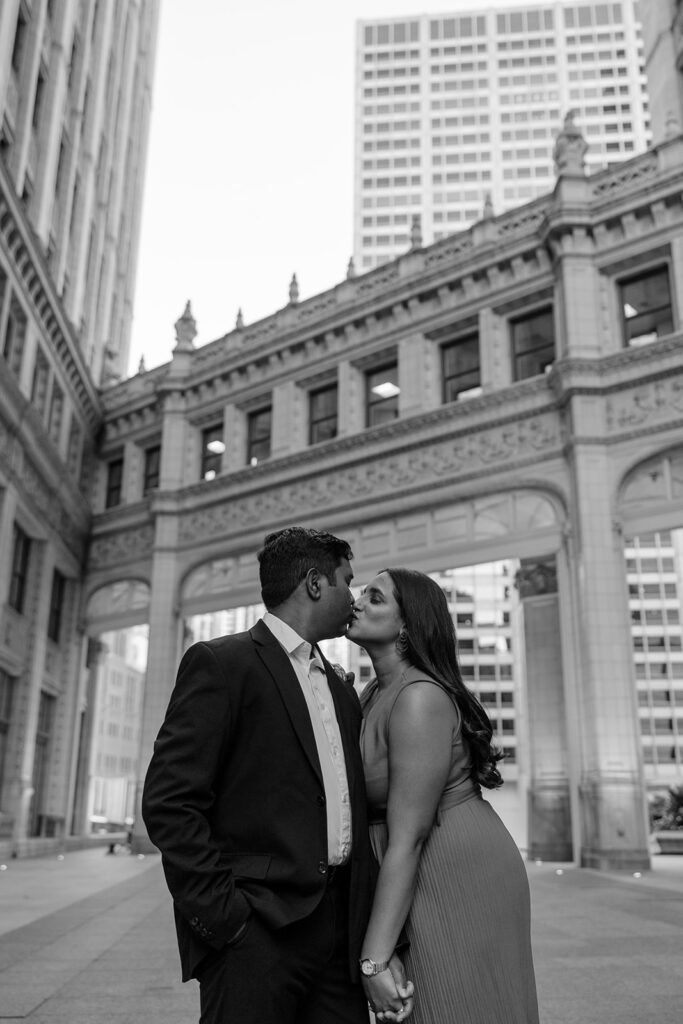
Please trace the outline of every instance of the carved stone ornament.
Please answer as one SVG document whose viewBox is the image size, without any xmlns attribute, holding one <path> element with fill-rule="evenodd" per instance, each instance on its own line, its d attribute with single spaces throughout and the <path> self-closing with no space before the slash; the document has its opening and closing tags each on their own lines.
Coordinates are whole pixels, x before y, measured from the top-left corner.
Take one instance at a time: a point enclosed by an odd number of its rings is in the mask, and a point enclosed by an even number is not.
<svg viewBox="0 0 683 1024">
<path fill-rule="evenodd" d="M 610 397 L 607 401 L 606 408 L 607 428 L 612 433 L 622 431 L 632 427 L 639 427 L 647 423 L 671 420 L 677 421 L 683 412 L 683 377 L 679 375 L 667 381 L 658 380 Z"/>
<path fill-rule="evenodd" d="M 514 584 L 522 599 L 547 594 L 557 593 L 557 572 L 554 560 L 532 563 L 525 561 L 515 575 Z"/>
<path fill-rule="evenodd" d="M 563 127 L 557 137 L 553 152 L 553 156 L 557 176 L 568 175 L 585 175 L 585 156 L 588 146 L 580 130 L 574 123 L 574 118 L 579 111 L 571 110 L 566 115 Z"/>
<path fill-rule="evenodd" d="M 99 569 L 115 564 L 124 564 L 151 558 L 154 539 L 154 529 L 150 524 L 134 529 L 95 538 L 91 544 L 88 561 L 89 569 Z"/>
<path fill-rule="evenodd" d="M 86 616 L 94 619 L 129 611 L 147 608 L 150 602 L 150 588 L 147 583 L 137 580 L 122 580 L 99 588 L 88 600 Z"/>
<path fill-rule="evenodd" d="M 298 303 L 299 299 L 299 287 L 297 279 L 296 273 L 293 273 L 289 288 L 289 300 L 290 304 L 294 305 Z"/>
<path fill-rule="evenodd" d="M 192 351 L 194 338 L 197 336 L 196 322 L 192 314 L 190 301 L 188 299 L 183 315 L 175 322 L 176 344 L 175 351 Z"/>
<path fill-rule="evenodd" d="M 280 522 L 284 518 L 299 517 L 313 510 L 344 507 L 353 502 L 384 497 L 390 498 L 409 487 L 422 488 L 449 478 L 477 475 L 495 465 L 508 466 L 520 460 L 534 459 L 560 445 L 559 421 L 553 413 L 546 413 L 490 430 L 431 443 L 418 448 L 388 456 L 379 456 L 362 464 L 278 486 L 273 486 L 254 495 L 239 496 L 208 508 L 195 511 L 183 517 L 179 533 L 181 543 L 185 544 L 251 527 L 256 522 Z"/>
</svg>

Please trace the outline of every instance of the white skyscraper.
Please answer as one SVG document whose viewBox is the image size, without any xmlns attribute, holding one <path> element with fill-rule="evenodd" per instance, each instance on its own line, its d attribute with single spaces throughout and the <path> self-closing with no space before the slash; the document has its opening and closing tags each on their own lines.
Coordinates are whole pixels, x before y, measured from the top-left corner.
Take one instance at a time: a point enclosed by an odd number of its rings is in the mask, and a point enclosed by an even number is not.
<svg viewBox="0 0 683 1024">
<path fill-rule="evenodd" d="M 571 111 L 589 146 L 585 161 L 589 173 L 643 151 L 650 142 L 650 126 L 637 0 L 614 2 L 531 0 L 511 8 L 465 0 L 454 13 L 365 21 L 357 24 L 354 213 L 354 261 L 359 272 L 395 258 L 412 244 L 427 244 L 470 225 L 491 209 L 497 214 L 552 190 L 555 183 L 553 145 L 565 115 Z M 421 232 L 411 235 L 411 225 L 419 215 Z"/>
</svg>

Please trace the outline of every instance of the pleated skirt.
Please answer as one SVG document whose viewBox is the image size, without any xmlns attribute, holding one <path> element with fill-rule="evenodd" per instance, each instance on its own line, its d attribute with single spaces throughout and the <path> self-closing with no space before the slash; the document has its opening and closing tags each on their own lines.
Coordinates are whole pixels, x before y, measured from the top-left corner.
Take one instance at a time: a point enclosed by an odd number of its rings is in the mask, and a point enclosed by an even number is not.
<svg viewBox="0 0 683 1024">
<path fill-rule="evenodd" d="M 411 945 L 404 958 L 408 976 L 415 984 L 415 1008 L 410 1024 L 539 1024 L 530 934 L 530 895 L 525 867 L 517 846 L 493 808 L 484 799 L 472 799 L 442 812 L 439 824 L 434 827 L 423 848 L 415 894 L 406 928 Z M 372 844 L 380 862 L 386 845 L 386 825 L 371 825 Z"/>
</svg>

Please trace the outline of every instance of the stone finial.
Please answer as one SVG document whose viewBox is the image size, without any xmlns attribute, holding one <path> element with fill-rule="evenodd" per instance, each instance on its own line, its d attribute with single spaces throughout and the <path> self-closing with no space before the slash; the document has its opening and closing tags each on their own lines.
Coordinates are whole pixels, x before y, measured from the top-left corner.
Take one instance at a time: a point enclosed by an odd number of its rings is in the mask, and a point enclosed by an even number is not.
<svg viewBox="0 0 683 1024">
<path fill-rule="evenodd" d="M 670 139 L 679 135 L 681 130 L 678 120 L 674 111 L 670 109 L 667 112 L 665 124 L 665 130 L 664 135 L 665 139 Z"/>
<path fill-rule="evenodd" d="M 191 351 L 193 348 L 193 341 L 197 334 L 196 326 L 196 322 L 192 314 L 190 301 L 188 299 L 183 315 L 175 322 L 176 342 L 176 346 L 174 351 Z"/>
<path fill-rule="evenodd" d="M 410 233 L 410 250 L 416 250 L 422 248 L 422 239 L 421 218 L 420 214 L 413 214 Z"/>
<path fill-rule="evenodd" d="M 346 274 L 347 281 L 348 280 L 355 278 L 356 274 L 355 264 L 352 256 L 348 262 Z"/>
<path fill-rule="evenodd" d="M 572 109 L 566 114 L 563 126 L 556 139 L 553 154 L 556 175 L 559 177 L 563 175 L 585 175 L 585 156 L 588 146 L 580 130 L 573 121 L 578 111 Z"/>
<path fill-rule="evenodd" d="M 297 279 L 296 273 L 293 273 L 289 288 L 289 300 L 291 305 L 297 304 L 299 300 L 299 287 Z"/>
<path fill-rule="evenodd" d="M 235 330 L 242 330 L 244 327 L 244 320 L 242 311 L 241 306 L 238 310 L 235 325 Z"/>
<path fill-rule="evenodd" d="M 493 206 L 491 193 L 486 193 L 485 200 L 483 210 L 483 219 L 488 220 L 493 219 L 494 215 L 494 210 Z"/>
<path fill-rule="evenodd" d="M 146 372 L 146 367 L 145 362 L 144 355 L 141 355 L 139 362 L 137 374 L 141 374 Z"/>
</svg>

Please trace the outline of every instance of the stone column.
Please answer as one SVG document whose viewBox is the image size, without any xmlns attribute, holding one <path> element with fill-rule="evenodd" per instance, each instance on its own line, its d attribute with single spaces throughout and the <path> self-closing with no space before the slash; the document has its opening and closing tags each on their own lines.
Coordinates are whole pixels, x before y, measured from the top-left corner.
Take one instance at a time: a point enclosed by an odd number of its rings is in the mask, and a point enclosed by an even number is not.
<svg viewBox="0 0 683 1024">
<path fill-rule="evenodd" d="M 363 387 L 364 383 L 362 372 L 348 361 L 343 359 L 338 365 L 338 393 L 339 407 L 338 433 L 340 437 L 355 433 L 363 429 L 365 425 L 365 399 Z"/>
<path fill-rule="evenodd" d="M 22 724 L 24 733 L 21 745 L 21 757 L 13 784 L 15 813 L 13 840 L 16 848 L 20 848 L 27 837 L 33 794 L 33 777 L 35 746 L 47 642 L 47 631 L 54 564 L 54 554 L 48 544 L 34 539 L 30 550 L 33 563 L 31 571 L 32 584 L 27 599 L 27 613 L 31 614 L 31 624 L 27 635 L 28 652 L 24 670 L 25 712 Z M 33 608 L 29 609 L 29 603 L 33 601 Z"/>
<path fill-rule="evenodd" d="M 572 833 L 561 643 L 560 618 L 555 561 L 553 557 L 544 560 L 524 559 L 515 579 L 523 611 L 526 689 L 526 711 L 529 741 L 528 835 L 528 858 L 555 861 L 572 859 Z"/>
<path fill-rule="evenodd" d="M 481 371 L 481 386 L 484 394 L 507 386 L 512 383 L 512 366 L 506 321 L 504 317 L 497 315 L 491 308 L 483 308 L 479 315 L 479 328 Z"/>
<path fill-rule="evenodd" d="M 581 833 L 581 862 L 584 866 L 605 869 L 639 869 L 649 867 L 647 823 L 629 617 L 622 537 L 613 517 L 610 487 L 610 453 L 605 447 L 577 442 L 572 457 L 574 521 L 576 533 L 574 578 L 577 600 L 577 703 L 581 719 L 582 738 L 580 779 Z M 590 410 L 573 409 L 574 423 L 590 422 Z M 583 404 L 580 396 L 573 403 Z"/>
<path fill-rule="evenodd" d="M 275 458 L 288 454 L 294 447 L 292 443 L 295 438 L 294 424 L 296 391 L 297 386 L 294 381 L 287 381 L 274 386 L 272 394 L 271 449 L 271 456 Z"/>
<path fill-rule="evenodd" d="M 601 316 L 599 286 L 599 273 L 593 262 L 594 244 L 592 238 L 585 229 L 576 226 L 571 230 L 552 240 L 557 270 L 557 287 L 559 294 L 559 319 L 556 314 L 556 325 L 560 328 L 556 343 L 556 358 L 594 358 L 602 355 Z"/>
<path fill-rule="evenodd" d="M 434 391 L 429 387 L 430 363 L 433 358 L 434 345 L 419 332 L 401 339 L 398 348 L 398 375 L 400 390 L 399 399 L 399 413 L 401 417 L 414 415 L 437 406 L 439 402 L 434 400 Z"/>
<path fill-rule="evenodd" d="M 164 718 L 178 668 L 182 638 L 182 624 L 178 612 L 178 570 L 176 550 L 178 543 L 178 517 L 160 506 L 164 500 L 161 496 L 157 500 L 155 545 L 152 568 L 148 658 L 144 693 L 136 791 L 136 807 L 133 840 L 133 852 L 150 852 L 154 849 L 147 835 L 140 809 L 144 780 L 152 753 L 154 741 Z"/>
</svg>

